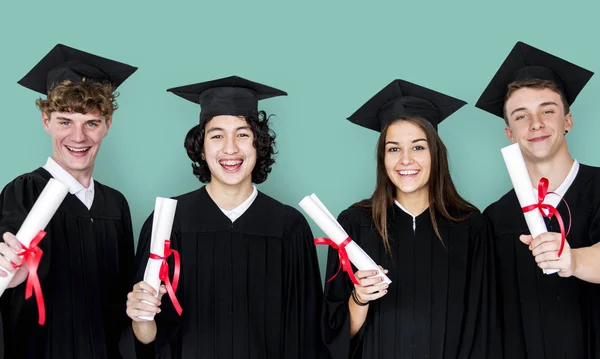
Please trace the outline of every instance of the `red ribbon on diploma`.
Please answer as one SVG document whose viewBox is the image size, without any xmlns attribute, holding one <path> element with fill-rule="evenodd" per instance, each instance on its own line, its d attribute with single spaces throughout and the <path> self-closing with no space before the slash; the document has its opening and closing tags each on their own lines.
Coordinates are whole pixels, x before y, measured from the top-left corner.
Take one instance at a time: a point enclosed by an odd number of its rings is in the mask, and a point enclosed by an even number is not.
<svg viewBox="0 0 600 359">
<path fill-rule="evenodd" d="M 328 281 L 329 282 L 333 280 L 337 275 L 342 268 L 348 275 L 354 284 L 359 284 L 354 275 L 347 252 L 345 248 L 352 241 L 350 237 L 348 237 L 339 246 L 335 242 L 328 238 L 315 238 L 314 241 L 315 245 L 328 245 L 332 247 L 338 251 L 338 256 L 340 261 L 340 265 L 337 271 Z"/>
<path fill-rule="evenodd" d="M 553 206 L 548 204 L 543 203 L 547 194 L 557 193 L 552 192 L 548 192 L 549 180 L 543 176 L 538 183 L 538 203 L 530 205 L 522 208 L 524 214 L 525 213 L 538 209 L 544 217 L 550 218 L 555 215 L 559 224 L 561 235 L 561 244 L 558 253 L 558 257 L 560 257 L 563 251 L 565 242 L 566 240 L 566 236 L 570 230 L 571 222 L 569 220 L 569 228 L 566 235 L 563 221 L 560 214 L 557 209 Z M 569 213 L 569 217 L 571 217 L 570 210 L 566 201 L 562 199 L 567 207 Z M 550 213 L 547 214 L 542 210 L 545 209 Z"/>
<path fill-rule="evenodd" d="M 174 307 L 180 316 L 182 312 L 182 308 L 175 294 L 178 286 L 180 271 L 180 259 L 178 251 L 170 248 L 170 240 L 165 240 L 164 247 L 164 256 L 162 257 L 153 253 L 150 253 L 150 258 L 153 259 L 162 260 L 162 261 L 159 273 L 159 280 L 164 281 L 168 293 Z M 171 255 L 174 255 L 174 269 L 173 282 L 171 283 L 169 276 L 169 267 L 166 259 Z"/>
<path fill-rule="evenodd" d="M 43 295 L 37 271 L 43 252 L 38 246 L 40 242 L 46 234 L 46 231 L 40 230 L 30 243 L 29 248 L 21 243 L 23 251 L 18 254 L 23 257 L 23 259 L 20 265 L 12 265 L 16 268 L 25 265 L 28 271 L 28 277 L 26 282 L 25 299 L 29 299 L 35 290 L 35 293 L 38 310 L 38 322 L 40 325 L 44 325 L 46 316 Z"/>
</svg>

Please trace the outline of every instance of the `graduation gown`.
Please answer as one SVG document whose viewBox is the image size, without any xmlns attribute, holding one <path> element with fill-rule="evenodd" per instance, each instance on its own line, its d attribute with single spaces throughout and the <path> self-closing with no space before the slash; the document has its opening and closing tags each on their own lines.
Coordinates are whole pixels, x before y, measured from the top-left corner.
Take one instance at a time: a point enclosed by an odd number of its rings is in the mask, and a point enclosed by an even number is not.
<svg viewBox="0 0 600 359">
<path fill-rule="evenodd" d="M 46 228 L 47 234 L 40 243 L 43 254 L 38 270 L 46 308 L 46 321 L 44 326 L 38 325 L 38 312 L 35 297 L 24 300 L 25 282 L 14 288 L 6 290 L 0 300 L 0 307 L 3 321 L 5 358 L 18 359 L 23 358 L 34 359 L 110 359 L 119 358 L 118 348 L 119 334 L 128 321 L 124 311 L 127 291 L 130 287 L 131 271 L 134 256 L 132 227 L 128 203 L 120 192 L 96 182 L 94 200 L 90 210 L 73 194 L 69 193 Z M 20 176 L 6 186 L 0 195 L 0 233 L 8 232 L 16 233 L 51 176 L 45 169 L 39 168 L 33 172 Z"/>
<path fill-rule="evenodd" d="M 388 276 L 392 281 L 385 296 L 370 303 L 366 320 L 354 339 L 350 339 L 350 320 L 348 303 L 353 285 L 347 275 L 342 272 L 325 285 L 323 320 L 323 338 L 333 359 L 360 358 L 364 359 L 455 358 L 493 358 L 498 356 L 498 334 L 496 320 L 492 245 L 482 215 L 474 212 L 466 221 L 454 223 L 437 214 L 438 227 L 444 242 L 444 246 L 435 235 L 428 209 L 415 218 L 413 231 L 413 217 L 395 205 L 388 212 L 389 223 L 388 227 L 393 255 L 386 253 L 382 238 L 377 231 L 370 212 L 353 206 L 341 213 L 338 220 L 350 237 L 360 245 L 373 260 L 389 271 Z M 329 253 L 326 278 L 330 278 L 338 269 L 339 263 L 337 251 L 330 249 Z"/>
<path fill-rule="evenodd" d="M 588 283 L 575 277 L 563 278 L 555 274 L 546 276 L 537 265 L 531 251 L 519 239 L 520 234 L 530 234 L 515 193 L 512 189 L 499 200 L 488 207 L 484 213 L 492 222 L 496 250 L 500 300 L 503 322 L 505 358 L 549 359 L 554 358 L 600 358 L 600 285 Z M 571 210 L 571 229 L 567 239 L 571 248 L 588 247 L 600 241 L 600 168 L 592 167 L 581 164 L 577 175 L 564 197 Z M 567 228 L 569 223 L 568 207 L 561 201 L 557 208 Z M 558 221 L 545 219 L 548 231 L 560 232 Z"/>
<path fill-rule="evenodd" d="M 320 340 L 319 317 L 322 300 L 322 289 L 315 246 L 310 228 L 304 217 L 292 207 L 284 205 L 260 192 L 249 208 L 233 223 L 218 207 L 203 188 L 179 197 L 174 221 L 171 247 L 179 251 L 181 258 L 181 271 L 177 297 L 183 309 L 182 315 L 178 316 L 167 293 L 162 297 L 161 312 L 156 315 L 157 335 L 155 341 L 146 347 L 137 342 L 137 358 L 171 358 L 175 359 L 218 358 L 291 359 L 320 358 L 324 350 Z M 142 280 L 149 253 L 152 225 L 152 214 L 143 226 L 136 256 L 137 281 Z M 125 357 L 134 357 L 131 344 L 124 343 Z M 173 272 L 173 260 L 169 258 L 171 276 Z"/>
</svg>

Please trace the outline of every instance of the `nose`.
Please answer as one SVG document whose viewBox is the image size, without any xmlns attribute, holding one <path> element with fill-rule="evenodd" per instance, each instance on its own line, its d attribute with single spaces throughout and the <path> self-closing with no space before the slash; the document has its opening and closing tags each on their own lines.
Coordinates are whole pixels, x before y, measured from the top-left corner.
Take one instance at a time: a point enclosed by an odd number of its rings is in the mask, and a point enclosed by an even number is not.
<svg viewBox="0 0 600 359">
<path fill-rule="evenodd" d="M 408 165 L 412 163 L 412 153 L 411 151 L 407 149 L 405 149 L 401 150 L 399 161 L 401 165 Z"/>
<path fill-rule="evenodd" d="M 83 126 L 86 126 L 81 124 L 77 124 L 73 126 L 73 130 L 70 137 L 73 141 L 78 142 L 84 142 L 85 140 L 85 135 Z"/>
<path fill-rule="evenodd" d="M 544 127 L 544 125 L 540 115 L 538 114 L 536 114 L 530 117 L 532 118 L 530 125 L 530 129 L 531 131 L 535 131 L 539 130 Z"/>
<path fill-rule="evenodd" d="M 237 136 L 231 136 L 227 137 L 223 151 L 226 154 L 234 154 L 238 152 L 237 140 Z"/>
</svg>

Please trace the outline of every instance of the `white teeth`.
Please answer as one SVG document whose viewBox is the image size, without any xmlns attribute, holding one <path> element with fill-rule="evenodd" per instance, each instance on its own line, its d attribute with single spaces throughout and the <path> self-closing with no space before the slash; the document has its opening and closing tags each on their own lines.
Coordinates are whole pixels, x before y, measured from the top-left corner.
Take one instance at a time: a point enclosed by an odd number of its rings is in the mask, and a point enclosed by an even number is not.
<svg viewBox="0 0 600 359">
<path fill-rule="evenodd" d="M 407 170 L 403 171 L 399 171 L 400 175 L 415 175 L 419 172 L 416 170 Z"/>
<path fill-rule="evenodd" d="M 243 162 L 239 160 L 235 161 L 231 160 L 233 161 L 222 161 L 218 162 L 222 165 L 231 166 L 233 166 L 239 165 Z"/>
<path fill-rule="evenodd" d="M 89 147 L 87 148 L 79 149 L 67 146 L 68 149 L 74 152 L 84 152 L 88 150 L 89 148 Z"/>
</svg>

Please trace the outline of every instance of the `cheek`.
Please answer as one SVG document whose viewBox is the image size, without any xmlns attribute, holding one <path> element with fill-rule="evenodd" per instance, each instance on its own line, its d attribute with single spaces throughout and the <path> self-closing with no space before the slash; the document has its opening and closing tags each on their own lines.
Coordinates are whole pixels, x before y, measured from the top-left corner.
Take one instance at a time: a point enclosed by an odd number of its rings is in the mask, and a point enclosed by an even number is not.
<svg viewBox="0 0 600 359">
<path fill-rule="evenodd" d="M 384 159 L 384 161 L 385 167 L 387 171 L 394 171 L 397 161 L 397 155 L 395 155 L 392 153 L 386 152 Z"/>
</svg>

